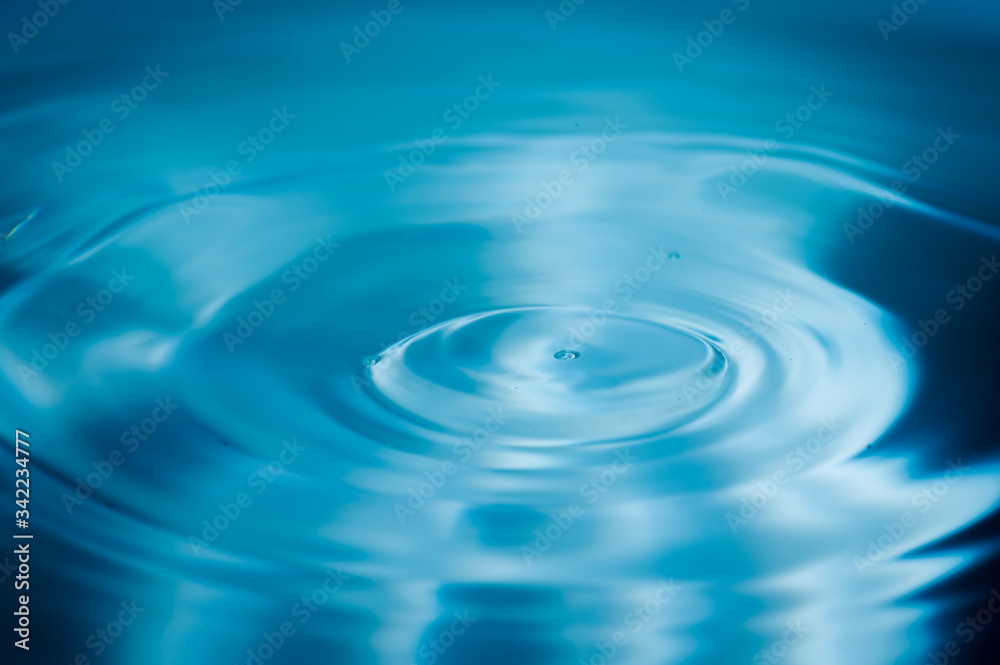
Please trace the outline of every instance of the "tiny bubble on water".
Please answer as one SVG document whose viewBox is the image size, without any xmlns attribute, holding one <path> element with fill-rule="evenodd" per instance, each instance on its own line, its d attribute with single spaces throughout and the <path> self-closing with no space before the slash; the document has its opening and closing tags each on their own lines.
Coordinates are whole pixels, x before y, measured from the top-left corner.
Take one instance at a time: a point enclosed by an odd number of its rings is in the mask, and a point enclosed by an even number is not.
<svg viewBox="0 0 1000 665">
<path fill-rule="evenodd" d="M 363 363 L 365 367 L 371 367 L 377 364 L 381 360 L 381 356 L 377 355 L 372 356 L 368 356 L 363 359 Z"/>
<path fill-rule="evenodd" d="M 572 350 L 561 350 L 554 353 L 554 358 L 558 360 L 563 360 L 563 361 L 576 359 L 576 358 L 580 357 L 580 352 Z"/>
</svg>

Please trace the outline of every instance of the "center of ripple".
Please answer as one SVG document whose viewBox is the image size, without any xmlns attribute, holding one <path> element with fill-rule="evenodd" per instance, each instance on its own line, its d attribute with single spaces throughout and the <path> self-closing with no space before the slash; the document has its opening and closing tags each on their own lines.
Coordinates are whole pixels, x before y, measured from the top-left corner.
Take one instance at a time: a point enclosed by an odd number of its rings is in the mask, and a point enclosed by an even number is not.
<svg viewBox="0 0 1000 665">
<path fill-rule="evenodd" d="M 721 396 L 728 382 L 726 358 L 718 348 L 694 333 L 657 322 L 574 309 L 537 307 L 501 310 L 454 319 L 424 330 L 388 349 L 384 355 L 393 359 L 390 368 L 372 375 L 375 397 L 399 415 L 436 430 L 464 437 L 488 423 L 504 443 L 530 445 L 612 441 L 654 435 L 689 422 Z"/>
</svg>

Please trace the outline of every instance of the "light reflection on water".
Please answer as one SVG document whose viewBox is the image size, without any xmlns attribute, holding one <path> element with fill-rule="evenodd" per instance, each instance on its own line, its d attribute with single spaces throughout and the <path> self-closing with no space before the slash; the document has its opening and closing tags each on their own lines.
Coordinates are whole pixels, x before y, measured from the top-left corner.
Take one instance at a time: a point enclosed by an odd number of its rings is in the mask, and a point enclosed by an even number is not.
<svg viewBox="0 0 1000 665">
<path fill-rule="evenodd" d="M 779 660 L 788 664 L 913 662 L 954 636 L 941 618 L 966 598 L 938 592 L 993 555 L 981 540 L 948 541 L 991 514 L 1000 492 L 996 463 L 987 453 L 989 374 L 998 361 L 989 338 L 996 204 L 990 180 L 976 170 L 995 141 L 981 91 L 921 79 L 912 44 L 883 41 L 870 10 L 851 2 L 837 19 L 784 7 L 781 21 L 800 28 L 775 41 L 775 10 L 740 1 L 731 26 L 679 73 L 668 54 L 719 13 L 626 5 L 623 16 L 588 2 L 552 30 L 538 6 L 409 4 L 347 64 L 337 45 L 371 9 L 238 6 L 219 23 L 208 3 L 161 9 L 155 39 L 140 28 L 121 38 L 127 17 L 79 7 L 74 22 L 110 39 L 80 63 L 66 12 L 3 75 L 23 88 L 1 117 L 12 189 L 4 192 L 1 317 L 4 427 L 29 428 L 40 445 L 34 517 L 51 555 L 67 552 L 50 574 L 74 599 L 48 601 L 66 627 L 65 643 L 44 647 L 63 661 L 94 650 L 87 637 L 134 597 L 145 609 L 103 662 L 204 663 L 332 658 L 338 662 L 707 663 Z M 872 93 L 887 62 L 902 63 L 890 86 L 899 98 L 955 87 L 969 99 L 900 110 Z M 113 101 L 158 64 L 168 73 L 123 118 Z M 63 146 L 84 139 L 106 114 L 116 127 L 76 163 Z M 981 32 L 959 25 L 930 36 L 914 19 L 912 39 L 977 43 Z M 826 20 L 846 43 L 797 43 Z"/>
</svg>

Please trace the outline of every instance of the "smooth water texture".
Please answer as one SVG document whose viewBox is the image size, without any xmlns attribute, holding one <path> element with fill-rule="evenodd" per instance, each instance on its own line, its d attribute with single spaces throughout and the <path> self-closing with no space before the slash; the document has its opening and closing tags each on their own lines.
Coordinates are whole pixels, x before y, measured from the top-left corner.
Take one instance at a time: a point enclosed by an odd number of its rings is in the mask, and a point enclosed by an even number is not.
<svg viewBox="0 0 1000 665">
<path fill-rule="evenodd" d="M 37 619 L 61 631 L 39 649 L 57 663 L 85 654 L 103 663 L 506 663 L 533 664 L 917 663 L 955 637 L 957 619 L 990 599 L 983 572 L 997 557 L 988 535 L 1000 491 L 995 441 L 997 191 L 995 181 L 997 91 L 985 85 L 997 63 L 998 10 L 984 2 L 927 3 L 886 40 L 877 24 L 892 8 L 858 1 L 811 7 L 749 0 L 675 7 L 590 1 L 553 20 L 559 3 L 405 3 L 363 48 L 349 46 L 379 6 L 179 3 L 157 8 L 71 3 L 3 65 L 3 165 L 0 323 L 3 429 L 32 432 L 33 518 L 45 572 Z M 101 655 L 88 640 L 134 598 L 145 610 Z M 736 18 L 695 56 L 677 59 L 724 8 Z M 19 25 L 21 8 L 9 8 L 4 25 Z"/>
</svg>

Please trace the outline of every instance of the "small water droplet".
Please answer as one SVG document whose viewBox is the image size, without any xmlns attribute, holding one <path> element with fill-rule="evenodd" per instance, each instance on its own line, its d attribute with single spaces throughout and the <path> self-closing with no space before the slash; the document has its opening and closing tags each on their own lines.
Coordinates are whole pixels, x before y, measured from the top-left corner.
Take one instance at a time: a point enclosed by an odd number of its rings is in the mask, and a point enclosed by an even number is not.
<svg viewBox="0 0 1000 665">
<path fill-rule="evenodd" d="M 572 350 L 560 350 L 555 353 L 554 356 L 555 359 L 565 361 L 572 360 L 580 357 L 580 352 Z"/>
<path fill-rule="evenodd" d="M 676 252 L 669 252 L 667 256 L 668 260 L 679 260 L 680 258 L 680 254 Z"/>
<path fill-rule="evenodd" d="M 381 355 L 375 355 L 373 356 L 368 356 L 363 359 L 363 363 L 365 367 L 371 367 L 377 364 L 381 359 Z"/>
</svg>

